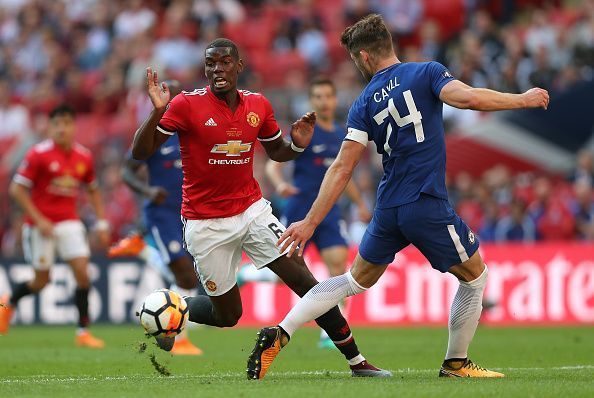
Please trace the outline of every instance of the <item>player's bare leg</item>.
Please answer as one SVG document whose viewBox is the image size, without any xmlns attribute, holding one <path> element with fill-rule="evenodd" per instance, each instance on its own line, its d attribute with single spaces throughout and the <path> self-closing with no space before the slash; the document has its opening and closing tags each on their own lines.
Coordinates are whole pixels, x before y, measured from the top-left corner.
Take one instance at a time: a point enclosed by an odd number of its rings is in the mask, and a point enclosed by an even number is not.
<svg viewBox="0 0 594 398">
<path fill-rule="evenodd" d="M 482 309 L 483 292 L 486 284 L 488 271 L 478 251 L 476 251 L 467 261 L 451 267 L 448 271 L 459 279 L 460 285 L 452 304 L 448 326 L 449 330 L 448 348 L 445 359 L 439 372 L 439 377 L 505 377 L 502 373 L 487 370 L 475 364 L 468 359 L 467 351 L 477 328 Z"/>
<path fill-rule="evenodd" d="M 88 275 L 88 257 L 79 257 L 67 261 L 73 271 L 77 286 L 74 297 L 75 304 L 79 313 L 78 329 L 75 341 L 76 345 L 81 347 L 96 348 L 103 348 L 105 344 L 102 340 L 92 336 L 88 329 L 89 322 L 88 305 L 88 298 L 90 287 L 90 281 Z"/>
<path fill-rule="evenodd" d="M 8 332 L 11 320 L 18 302 L 21 298 L 28 295 L 37 293 L 43 289 L 49 282 L 49 269 L 43 270 L 35 270 L 35 274 L 34 279 L 19 284 L 15 287 L 11 296 L 5 295 L 0 299 L 0 334 L 7 334 Z"/>
<path fill-rule="evenodd" d="M 196 288 L 198 287 L 202 290 L 200 294 L 205 294 L 198 280 L 192 260 L 187 256 L 183 256 L 173 260 L 168 264 L 175 277 L 175 286 L 171 286 L 171 289 L 177 292 L 184 297 L 189 297 L 196 296 Z M 188 331 L 189 327 L 185 327 L 180 334 L 175 337 L 175 342 L 171 352 L 175 355 L 202 355 L 203 351 L 192 343 L 188 336 Z"/>
<path fill-rule="evenodd" d="M 314 305 L 315 314 L 311 311 L 307 311 L 307 318 L 303 323 L 315 319 L 319 326 L 326 331 L 349 363 L 353 376 L 382 377 L 392 377 L 391 372 L 379 369 L 368 363 L 360 353 L 357 347 L 349 326 L 336 305 L 348 295 L 340 293 L 327 295 L 338 283 L 342 283 L 346 274 L 332 278 L 319 284 L 305 264 L 302 258 L 295 254 L 291 257 L 282 256 L 268 265 L 292 290 L 302 298 L 294 310 L 304 301 L 310 305 L 312 296 L 318 296 L 312 288 L 331 281 L 330 288 L 321 293 L 323 306 Z M 247 374 L 249 379 L 260 379 L 264 377 L 274 359 L 282 347 L 288 344 L 291 335 L 294 330 L 289 323 L 289 330 L 284 329 L 285 325 L 281 324 L 276 327 L 264 328 L 259 332 L 256 345 L 248 360 Z"/>
<path fill-rule="evenodd" d="M 344 273 L 347 267 L 348 254 L 348 250 L 347 246 L 341 245 L 335 245 L 337 246 L 328 247 L 324 249 L 320 250 L 320 255 L 329 272 L 329 276 L 332 277 L 338 276 Z M 336 347 L 326 332 L 322 328 L 319 342 L 318 343 L 318 347 L 324 349 L 336 349 Z M 343 313 L 345 302 L 343 301 L 339 303 L 339 308 Z"/>
</svg>

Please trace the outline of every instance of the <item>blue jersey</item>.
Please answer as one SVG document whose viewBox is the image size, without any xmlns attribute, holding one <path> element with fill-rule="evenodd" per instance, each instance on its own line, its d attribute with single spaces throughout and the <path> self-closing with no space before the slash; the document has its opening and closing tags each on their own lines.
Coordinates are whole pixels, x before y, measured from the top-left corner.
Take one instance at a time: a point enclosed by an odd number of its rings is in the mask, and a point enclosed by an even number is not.
<svg viewBox="0 0 594 398">
<path fill-rule="evenodd" d="M 172 211 L 179 215 L 181 214 L 182 189 L 183 174 L 181 167 L 181 156 L 178 135 L 173 135 L 150 157 L 144 161 L 148 169 L 148 184 L 151 186 L 158 186 L 163 188 L 169 193 L 164 203 L 160 205 L 153 204 L 150 200 L 146 200 L 144 206 L 145 212 L 157 211 L 161 210 Z"/>
<path fill-rule="evenodd" d="M 422 193 L 443 199 L 448 199 L 445 184 L 445 168 L 446 162 L 445 141 L 442 114 L 442 103 L 438 97 L 444 85 L 453 80 L 452 76 L 444 66 L 436 62 L 426 63 L 399 63 L 386 68 L 375 74 L 362 93 L 351 106 L 348 117 L 346 138 L 367 145 L 368 141 L 375 141 L 378 153 L 382 155 L 384 174 L 378 188 L 376 207 L 381 209 L 394 207 L 417 201 Z"/>
<path fill-rule="evenodd" d="M 339 151 L 345 136 L 345 130 L 335 123 L 333 129 L 330 131 L 324 129 L 317 124 L 315 125 L 312 140 L 308 147 L 304 151 L 294 162 L 293 185 L 300 190 L 296 196 L 314 201 L 320 189 L 322 181 L 327 170 L 334 161 Z"/>
</svg>

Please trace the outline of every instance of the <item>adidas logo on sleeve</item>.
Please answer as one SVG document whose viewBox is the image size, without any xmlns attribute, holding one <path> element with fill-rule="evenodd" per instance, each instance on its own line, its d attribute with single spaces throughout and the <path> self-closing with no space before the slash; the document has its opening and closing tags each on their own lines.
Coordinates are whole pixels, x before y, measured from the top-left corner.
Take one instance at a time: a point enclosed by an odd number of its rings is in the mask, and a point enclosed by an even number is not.
<svg viewBox="0 0 594 398">
<path fill-rule="evenodd" d="M 217 126 L 217 124 L 212 117 L 210 118 L 206 121 L 204 125 L 207 126 Z"/>
</svg>

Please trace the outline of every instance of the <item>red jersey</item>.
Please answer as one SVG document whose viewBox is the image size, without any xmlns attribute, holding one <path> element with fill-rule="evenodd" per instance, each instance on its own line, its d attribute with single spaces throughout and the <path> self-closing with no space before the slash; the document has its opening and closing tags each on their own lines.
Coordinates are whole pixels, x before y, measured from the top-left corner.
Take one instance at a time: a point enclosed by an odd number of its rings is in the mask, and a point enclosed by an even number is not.
<svg viewBox="0 0 594 398">
<path fill-rule="evenodd" d="M 162 133 L 170 135 L 177 133 L 179 137 L 183 171 L 182 214 L 186 219 L 199 219 L 222 218 L 240 214 L 262 197 L 260 188 L 253 175 L 253 159 L 256 140 L 269 141 L 279 138 L 281 133 L 269 101 L 261 94 L 239 90 L 239 104 L 234 114 L 224 101 L 218 98 L 207 87 L 189 92 L 183 92 L 172 100 L 157 129 Z"/>
<path fill-rule="evenodd" d="M 15 182 L 30 188 L 32 201 L 41 213 L 52 222 L 58 222 L 67 220 L 78 219 L 76 203 L 81 183 L 91 185 L 96 183 L 92 156 L 90 151 L 78 144 L 74 144 L 71 150 L 67 151 L 55 144 L 53 140 L 46 140 L 31 148 L 20 165 L 14 177 Z M 26 222 L 31 225 L 32 221 L 28 216 Z"/>
</svg>

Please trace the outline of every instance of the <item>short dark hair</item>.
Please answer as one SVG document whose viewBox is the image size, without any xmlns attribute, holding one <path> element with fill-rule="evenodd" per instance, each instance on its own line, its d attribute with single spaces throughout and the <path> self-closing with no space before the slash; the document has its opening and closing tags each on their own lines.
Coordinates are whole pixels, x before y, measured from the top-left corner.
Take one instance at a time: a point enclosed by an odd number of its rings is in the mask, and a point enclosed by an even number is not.
<svg viewBox="0 0 594 398">
<path fill-rule="evenodd" d="M 373 56 L 388 56 L 394 53 L 393 47 L 392 36 L 381 15 L 377 14 L 370 14 L 344 30 L 340 38 L 341 43 L 347 50 L 350 54 L 358 54 L 360 50 L 365 50 Z"/>
<path fill-rule="evenodd" d="M 76 116 L 75 115 L 75 112 L 73 108 L 67 104 L 60 104 L 51 110 L 49 114 L 49 118 L 52 119 L 55 117 L 68 115 L 72 117 Z"/>
<path fill-rule="evenodd" d="M 218 38 L 216 39 L 215 39 L 207 45 L 205 51 L 210 48 L 222 47 L 225 48 L 231 48 L 231 54 L 235 59 L 239 59 L 239 52 L 237 46 L 232 40 L 225 38 Z"/>
<path fill-rule="evenodd" d="M 327 85 L 331 87 L 333 91 L 334 94 L 336 94 L 336 87 L 334 83 L 330 78 L 324 77 L 317 77 L 310 81 L 308 91 L 309 96 L 311 97 L 312 93 L 314 87 L 318 86 Z"/>
</svg>

